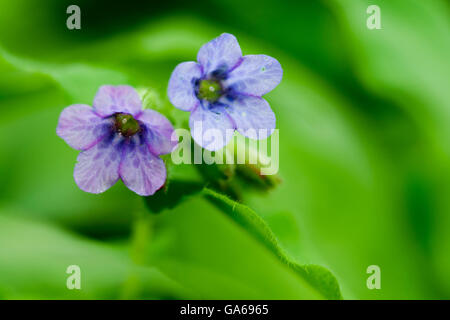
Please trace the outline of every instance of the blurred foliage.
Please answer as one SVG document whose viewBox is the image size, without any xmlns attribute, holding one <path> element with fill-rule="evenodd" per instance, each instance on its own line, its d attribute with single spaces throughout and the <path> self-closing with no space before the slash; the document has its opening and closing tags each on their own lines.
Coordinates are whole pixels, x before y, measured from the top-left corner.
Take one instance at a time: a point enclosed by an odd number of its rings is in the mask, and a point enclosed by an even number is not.
<svg viewBox="0 0 450 320">
<path fill-rule="evenodd" d="M 127 298 L 150 299 L 197 298 L 263 299 L 340 298 L 335 276 L 345 298 L 370 299 L 412 299 L 450 298 L 450 119 L 449 6 L 445 1 L 395 0 L 334 0 L 283 2 L 270 0 L 187 2 L 144 2 L 132 0 L 126 2 L 49 0 L 0 0 L 0 217 L 0 298 L 49 299 L 59 298 L 90 299 Z M 168 162 L 169 183 L 156 196 L 143 200 L 119 183 L 101 196 L 84 193 L 76 187 L 72 175 L 77 153 L 55 135 L 59 112 L 70 103 L 90 103 L 101 84 L 128 84 L 151 91 L 147 105 L 166 114 L 176 127 L 187 127 L 188 114 L 171 107 L 166 96 L 167 81 L 177 63 L 194 59 L 201 45 L 223 32 L 235 33 L 245 54 L 263 53 L 276 57 L 285 69 L 282 84 L 266 96 L 275 112 L 280 133 L 280 184 L 263 192 L 244 179 L 229 179 L 221 167 L 174 166 Z M 82 267 L 82 290 L 67 290 L 65 269 L 73 263 Z M 82 30 L 66 29 L 66 7 L 72 3 L 81 6 Z M 378 4 L 381 8 L 382 30 L 366 29 L 367 5 Z M 373 264 L 380 265 L 382 290 L 368 290 L 366 268 Z"/>
</svg>

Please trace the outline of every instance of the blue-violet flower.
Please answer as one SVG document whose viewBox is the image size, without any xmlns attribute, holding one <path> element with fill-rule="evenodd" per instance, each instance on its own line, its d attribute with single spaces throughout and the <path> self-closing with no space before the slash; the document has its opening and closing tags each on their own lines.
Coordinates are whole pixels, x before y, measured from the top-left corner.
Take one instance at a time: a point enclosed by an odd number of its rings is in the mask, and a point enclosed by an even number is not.
<svg viewBox="0 0 450 320">
<path fill-rule="evenodd" d="M 79 188 L 89 193 L 99 193 L 103 192 L 115 184 L 120 177 L 127 187 L 136 193 L 143 196 L 151 195 L 164 185 L 166 178 L 166 170 L 163 160 L 158 156 L 171 152 L 177 143 L 170 139 L 174 130 L 170 122 L 161 114 L 153 110 L 147 109 L 143 110 L 141 100 L 137 92 L 130 86 L 114 86 L 104 85 L 98 91 L 93 102 L 93 108 L 83 104 L 76 104 L 69 106 L 63 110 L 59 118 L 56 134 L 73 148 L 82 151 L 78 156 L 74 171 L 74 179 Z"/>
<path fill-rule="evenodd" d="M 197 57 L 197 62 L 184 62 L 179 64 L 172 73 L 168 87 L 168 95 L 172 104 L 179 109 L 191 112 L 189 122 L 192 137 L 201 146 L 212 151 L 220 149 L 228 143 L 235 130 L 252 139 L 264 139 L 272 133 L 275 127 L 275 116 L 268 103 L 262 96 L 272 90 L 280 83 L 283 71 L 279 62 L 274 58 L 264 55 L 249 55 L 243 56 L 237 40 L 233 35 L 225 33 L 200 47 Z M 222 138 L 218 139 L 207 133 L 211 129 L 218 130 Z"/>
</svg>

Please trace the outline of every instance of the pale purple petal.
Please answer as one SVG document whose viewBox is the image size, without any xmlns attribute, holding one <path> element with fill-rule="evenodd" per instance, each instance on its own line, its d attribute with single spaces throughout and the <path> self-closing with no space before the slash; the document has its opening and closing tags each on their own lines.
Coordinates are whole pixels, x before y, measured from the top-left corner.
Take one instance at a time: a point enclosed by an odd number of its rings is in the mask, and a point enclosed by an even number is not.
<svg viewBox="0 0 450 320">
<path fill-rule="evenodd" d="M 228 114 L 233 120 L 238 131 L 243 135 L 252 139 L 264 139 L 271 135 L 275 128 L 276 118 L 268 103 L 265 99 L 259 97 L 247 96 L 239 96 L 237 99 L 229 103 L 229 107 L 226 109 Z"/>
<path fill-rule="evenodd" d="M 158 155 L 170 153 L 177 146 L 177 141 L 173 141 L 171 140 L 174 129 L 171 123 L 161 114 L 153 110 L 145 109 L 136 119 L 144 124 L 146 129 L 144 134 L 145 136 L 146 142 L 153 154 Z"/>
<path fill-rule="evenodd" d="M 93 108 L 87 105 L 80 104 L 76 104 L 65 108 L 61 113 L 56 131 L 58 136 L 62 138 L 68 144 L 73 148 L 79 150 L 84 150 L 88 149 L 97 143 L 111 132 L 112 128 L 112 123 L 111 119 L 103 119 L 94 112 Z"/>
<path fill-rule="evenodd" d="M 113 134 L 89 149 L 81 152 L 78 156 L 74 172 L 74 178 L 77 185 L 84 191 L 97 194 L 105 191 L 113 185 L 115 184 L 119 177 L 118 171 L 122 152 L 120 146 L 124 139 L 119 135 Z"/>
<path fill-rule="evenodd" d="M 222 70 L 228 70 L 234 67 L 240 60 L 242 56 L 242 51 L 235 36 L 224 32 L 223 34 L 202 46 L 199 51 L 197 57 L 198 62 L 202 65 L 204 74 L 208 74 L 219 69 Z"/>
<path fill-rule="evenodd" d="M 125 85 L 113 86 L 109 85 L 105 85 L 100 87 L 94 99 L 93 105 L 95 112 L 104 117 L 106 117 L 118 112 L 130 114 L 134 116 L 141 112 L 142 108 L 142 103 L 139 95 L 133 87 Z"/>
<path fill-rule="evenodd" d="M 120 165 L 119 172 L 121 178 L 125 184 L 129 189 L 142 196 L 148 196 L 153 194 L 162 187 L 166 179 L 166 169 L 163 160 L 153 154 L 145 143 L 135 143 L 135 138 L 124 146 L 125 149 L 124 156 Z"/>
<path fill-rule="evenodd" d="M 261 96 L 273 90 L 281 81 L 283 73 L 280 63 L 275 59 L 269 56 L 263 55 L 248 55 L 243 57 L 242 62 L 233 70 L 228 75 L 228 77 L 225 82 L 226 87 L 231 87 L 234 91 L 250 95 Z"/>
<path fill-rule="evenodd" d="M 201 104 L 190 115 L 189 123 L 192 137 L 197 144 L 208 150 L 213 151 L 218 150 L 225 146 L 233 136 L 235 126 L 231 118 L 227 114 L 222 106 L 214 107 L 210 108 Z"/>
<path fill-rule="evenodd" d="M 199 101 L 195 93 L 195 81 L 202 76 L 202 70 L 200 65 L 195 62 L 185 62 L 179 64 L 173 71 L 169 81 L 168 90 L 168 98 L 175 107 L 184 111 L 190 111 L 198 105 Z"/>
</svg>

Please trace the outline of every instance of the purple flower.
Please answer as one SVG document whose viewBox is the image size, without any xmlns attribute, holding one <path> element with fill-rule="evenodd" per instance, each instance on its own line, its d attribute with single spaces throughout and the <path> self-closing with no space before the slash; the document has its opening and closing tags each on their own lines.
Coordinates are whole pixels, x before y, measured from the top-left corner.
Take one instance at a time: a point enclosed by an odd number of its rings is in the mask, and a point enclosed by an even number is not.
<svg viewBox="0 0 450 320">
<path fill-rule="evenodd" d="M 171 135 L 174 130 L 170 122 L 161 114 L 153 110 L 142 110 L 142 102 L 137 92 L 130 86 L 120 86 L 101 86 L 94 99 L 93 108 L 87 105 L 79 104 L 72 105 L 64 109 L 60 116 L 57 128 L 57 135 L 63 139 L 73 148 L 82 151 L 78 156 L 74 171 L 74 179 L 79 188 L 89 193 L 101 193 L 113 186 L 120 177 L 127 187 L 141 196 L 153 195 L 166 181 L 166 170 L 163 160 L 158 156 L 171 152 L 177 143 L 171 141 Z"/>
<path fill-rule="evenodd" d="M 233 35 L 225 33 L 200 47 L 197 57 L 198 62 L 183 62 L 176 67 L 171 76 L 168 88 L 168 95 L 171 102 L 174 106 L 182 110 L 191 112 L 189 123 L 193 139 L 204 148 L 211 150 L 217 150 L 226 145 L 231 138 L 235 130 L 252 139 L 264 139 L 272 133 L 275 127 L 275 116 L 267 101 L 261 97 L 272 90 L 280 83 L 283 71 L 278 61 L 271 57 L 264 55 L 249 55 L 243 56 L 237 40 Z M 213 129 L 220 134 L 221 138 L 217 140 L 217 135 L 208 139 L 207 131 Z"/>
</svg>

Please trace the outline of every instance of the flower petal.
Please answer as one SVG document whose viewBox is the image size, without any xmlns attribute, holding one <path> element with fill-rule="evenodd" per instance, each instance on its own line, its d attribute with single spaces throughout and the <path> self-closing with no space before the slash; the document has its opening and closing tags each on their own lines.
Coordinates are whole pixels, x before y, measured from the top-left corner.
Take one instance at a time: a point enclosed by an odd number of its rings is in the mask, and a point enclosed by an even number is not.
<svg viewBox="0 0 450 320">
<path fill-rule="evenodd" d="M 219 69 L 222 70 L 228 70 L 234 67 L 240 60 L 242 56 L 242 51 L 235 36 L 224 32 L 223 34 L 202 46 L 199 51 L 197 57 L 198 62 L 202 65 L 204 74 L 208 74 Z"/>
<path fill-rule="evenodd" d="M 58 136 L 62 138 L 68 144 L 73 148 L 79 150 L 84 150 L 88 149 L 97 143 L 111 132 L 112 123 L 111 119 L 103 119 L 94 112 L 93 108 L 87 105 L 80 104 L 76 104 L 65 108 L 61 113 L 56 131 Z"/>
<path fill-rule="evenodd" d="M 193 111 L 190 116 L 189 123 L 192 137 L 197 144 L 208 150 L 213 151 L 218 150 L 225 146 L 233 136 L 235 125 L 232 120 L 227 114 L 223 106 L 206 106 L 202 104 Z"/>
<path fill-rule="evenodd" d="M 247 96 L 239 96 L 237 99 L 229 103 L 229 107 L 226 109 L 228 114 L 233 120 L 239 132 L 243 135 L 252 139 L 264 139 L 271 135 L 275 128 L 276 120 L 275 116 L 268 103 L 265 99 L 259 97 Z"/>
<path fill-rule="evenodd" d="M 199 101 L 195 93 L 195 81 L 202 76 L 202 70 L 200 65 L 195 62 L 184 62 L 177 65 L 173 72 L 169 81 L 168 90 L 168 96 L 171 102 L 175 107 L 184 111 L 190 111 L 198 105 Z"/>
<path fill-rule="evenodd" d="M 154 155 L 158 155 L 170 153 L 177 146 L 177 141 L 172 141 L 171 139 L 174 129 L 172 125 L 168 120 L 168 119 L 161 114 L 153 110 L 145 109 L 137 118 L 137 120 L 142 122 L 145 126 L 146 130 L 144 134 L 147 143 L 150 149 Z"/>
<path fill-rule="evenodd" d="M 74 178 L 77 185 L 84 191 L 97 194 L 105 191 L 113 185 L 115 184 L 119 177 L 118 171 L 121 158 L 123 137 L 113 133 L 108 137 L 101 141 L 91 148 L 81 152 L 78 156 L 74 172 Z"/>
<path fill-rule="evenodd" d="M 118 112 L 130 114 L 134 116 L 141 112 L 142 108 L 142 103 L 139 95 L 133 87 L 125 85 L 113 86 L 109 85 L 105 85 L 100 87 L 94 99 L 93 106 L 96 112 L 103 117 L 106 117 Z"/>
<path fill-rule="evenodd" d="M 120 177 L 129 189 L 142 196 L 146 196 L 154 194 L 159 189 L 162 187 L 166 179 L 166 169 L 163 160 L 153 154 L 145 143 L 137 143 L 132 140 L 123 146 L 125 149 L 123 158 L 119 170 Z"/>
<path fill-rule="evenodd" d="M 243 57 L 241 64 L 229 73 L 227 80 L 225 82 L 226 87 L 231 87 L 234 91 L 250 95 L 261 96 L 273 90 L 280 82 L 282 78 L 283 72 L 281 65 L 277 60 L 269 56 L 263 55 L 248 55 Z"/>
</svg>

